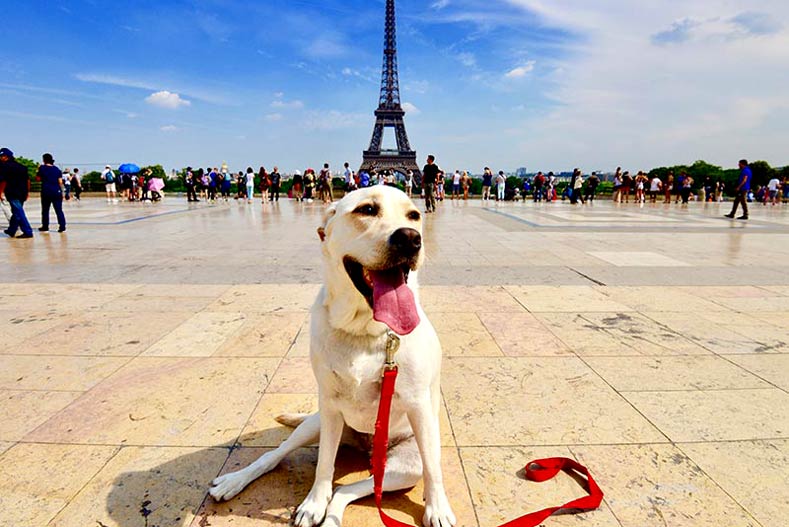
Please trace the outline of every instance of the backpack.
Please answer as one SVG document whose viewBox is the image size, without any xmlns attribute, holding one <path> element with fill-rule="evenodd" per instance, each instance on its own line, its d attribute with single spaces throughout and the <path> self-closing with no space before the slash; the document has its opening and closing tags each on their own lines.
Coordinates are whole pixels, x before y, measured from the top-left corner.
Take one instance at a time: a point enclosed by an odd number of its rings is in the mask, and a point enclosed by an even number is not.
<svg viewBox="0 0 789 527">
<path fill-rule="evenodd" d="M 105 179 L 106 183 L 112 183 L 115 181 L 114 174 L 112 171 L 108 171 L 105 176 Z"/>
</svg>

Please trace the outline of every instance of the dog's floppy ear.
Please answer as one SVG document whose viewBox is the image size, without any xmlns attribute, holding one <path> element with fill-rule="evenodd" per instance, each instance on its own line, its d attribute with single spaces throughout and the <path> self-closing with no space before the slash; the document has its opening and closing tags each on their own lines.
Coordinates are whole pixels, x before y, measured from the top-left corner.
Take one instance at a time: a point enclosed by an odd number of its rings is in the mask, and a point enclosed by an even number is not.
<svg viewBox="0 0 789 527">
<path fill-rule="evenodd" d="M 323 215 L 323 222 L 321 226 L 317 230 L 321 242 L 325 241 L 326 237 L 326 229 L 328 222 L 336 213 L 336 204 L 331 204 L 325 211 Z"/>
</svg>

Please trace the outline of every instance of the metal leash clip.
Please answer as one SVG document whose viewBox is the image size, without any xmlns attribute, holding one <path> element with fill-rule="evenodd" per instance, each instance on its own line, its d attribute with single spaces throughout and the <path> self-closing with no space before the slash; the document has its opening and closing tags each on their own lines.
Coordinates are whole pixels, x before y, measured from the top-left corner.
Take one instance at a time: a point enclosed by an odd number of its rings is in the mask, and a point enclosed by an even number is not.
<svg viewBox="0 0 789 527">
<path fill-rule="evenodd" d="M 395 356 L 400 346 L 400 337 L 390 330 L 387 330 L 387 339 L 385 347 L 386 354 L 385 371 L 390 371 L 397 368 L 397 363 L 395 359 Z"/>
</svg>

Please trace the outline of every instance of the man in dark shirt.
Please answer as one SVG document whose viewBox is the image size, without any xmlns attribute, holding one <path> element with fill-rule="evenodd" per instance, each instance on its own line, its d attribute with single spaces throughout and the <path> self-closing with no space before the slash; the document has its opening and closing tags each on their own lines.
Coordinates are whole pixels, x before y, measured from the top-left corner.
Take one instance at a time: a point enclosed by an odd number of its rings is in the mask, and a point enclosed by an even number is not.
<svg viewBox="0 0 789 527">
<path fill-rule="evenodd" d="M 427 213 L 435 212 L 436 206 L 436 202 L 434 194 L 436 184 L 440 170 L 438 166 L 435 163 L 435 158 L 432 154 L 427 157 L 427 163 L 423 169 L 423 186 L 425 194 L 426 210 Z"/>
<path fill-rule="evenodd" d="M 736 219 L 744 220 L 748 220 L 749 216 L 747 204 L 747 195 L 751 187 L 752 173 L 747 160 L 744 159 L 739 161 L 740 176 L 736 190 L 736 195 L 731 212 L 725 216 L 731 219 L 735 217 L 738 207 L 741 203 L 743 210 L 743 215 Z"/>
<path fill-rule="evenodd" d="M 32 229 L 24 212 L 23 206 L 28 197 L 29 176 L 26 167 L 17 162 L 12 151 L 3 147 L 0 151 L 0 180 L 5 183 L 4 194 L 9 203 L 12 213 L 9 223 L 9 227 L 4 231 L 7 236 L 14 237 L 17 230 L 21 228 L 22 234 L 17 238 L 33 238 Z"/>
<path fill-rule="evenodd" d="M 270 179 L 271 183 L 270 188 L 270 196 L 269 201 L 278 201 L 279 199 L 281 180 L 281 176 L 278 171 L 278 167 L 275 166 L 272 173 L 270 175 Z"/>
<path fill-rule="evenodd" d="M 51 154 L 47 153 L 42 156 L 43 164 L 39 167 L 37 175 L 42 184 L 41 193 L 42 217 L 42 224 L 38 231 L 45 232 L 49 231 L 49 216 L 50 206 L 54 207 L 59 226 L 58 232 L 64 232 L 66 229 L 66 220 L 62 209 L 63 197 L 63 175 L 60 169 L 54 165 L 54 160 Z"/>
</svg>

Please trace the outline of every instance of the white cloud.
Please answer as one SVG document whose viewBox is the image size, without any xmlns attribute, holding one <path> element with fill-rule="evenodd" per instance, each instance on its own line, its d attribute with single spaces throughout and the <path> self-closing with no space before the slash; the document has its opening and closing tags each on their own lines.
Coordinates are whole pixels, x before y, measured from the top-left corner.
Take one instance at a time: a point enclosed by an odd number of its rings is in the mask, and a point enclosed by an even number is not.
<svg viewBox="0 0 789 527">
<path fill-rule="evenodd" d="M 341 112 L 334 109 L 329 111 L 321 112 L 317 111 L 309 112 L 304 122 L 304 127 L 310 130 L 316 130 L 325 131 L 349 128 L 359 128 L 371 125 L 369 115 L 367 114 Z"/>
<path fill-rule="evenodd" d="M 457 58 L 464 66 L 472 68 L 477 66 L 477 60 L 474 54 L 469 52 L 462 52 L 457 55 Z"/>
<path fill-rule="evenodd" d="M 148 104 L 162 108 L 171 109 L 177 109 L 183 106 L 191 106 L 191 102 L 181 98 L 179 94 L 170 92 L 165 90 L 165 91 L 156 92 L 148 96 L 145 100 Z"/>
<path fill-rule="evenodd" d="M 275 99 L 271 104 L 271 108 L 286 109 L 300 109 L 304 107 L 304 103 L 299 100 L 287 101 L 280 99 Z"/>
<path fill-rule="evenodd" d="M 414 115 L 419 115 L 422 111 L 413 104 L 409 102 L 405 102 L 401 104 L 403 109 L 407 114 Z"/>
<path fill-rule="evenodd" d="M 643 2 L 637 10 L 624 0 L 600 0 L 591 4 L 585 0 L 506 0 L 513 5 L 522 7 L 527 16 L 536 17 L 543 27 L 560 29 L 569 36 L 563 40 L 561 56 L 539 57 L 543 95 L 556 103 L 546 111 L 528 113 L 517 124 L 526 140 L 508 146 L 545 167 L 628 165 L 639 169 L 668 163 L 691 162 L 700 158 L 730 167 L 741 157 L 763 158 L 775 164 L 787 163 L 784 145 L 789 143 L 789 129 L 785 125 L 789 110 L 785 94 L 789 79 L 789 30 L 776 21 L 789 20 L 789 4 L 784 0 L 762 0 L 756 4 L 742 0 L 688 0 L 684 2 Z"/>
<path fill-rule="evenodd" d="M 451 1 L 449 0 L 437 0 L 432 3 L 430 7 L 435 10 L 440 10 L 445 8 L 450 5 Z"/>
<path fill-rule="evenodd" d="M 178 131 L 178 128 L 174 125 L 166 125 L 160 127 L 160 131 L 168 133 Z"/>
<path fill-rule="evenodd" d="M 162 80 L 142 80 L 154 78 L 149 74 L 140 74 L 133 77 L 127 77 L 109 74 L 97 73 L 78 73 L 73 76 L 82 82 L 99 84 L 159 92 L 160 91 L 168 91 L 183 94 L 191 98 L 214 104 L 229 105 L 237 105 L 235 99 L 218 92 L 197 89 L 186 83 L 175 83 Z M 185 89 L 172 87 L 181 84 Z"/>
<path fill-rule="evenodd" d="M 505 74 L 505 77 L 512 79 L 521 78 L 525 77 L 528 73 L 533 71 L 535 66 L 536 62 L 535 60 L 530 60 L 526 62 L 526 63 L 511 70 Z"/>
<path fill-rule="evenodd" d="M 267 122 L 278 122 L 283 120 L 284 116 L 280 113 L 272 113 L 265 115 L 264 118 Z"/>
</svg>

